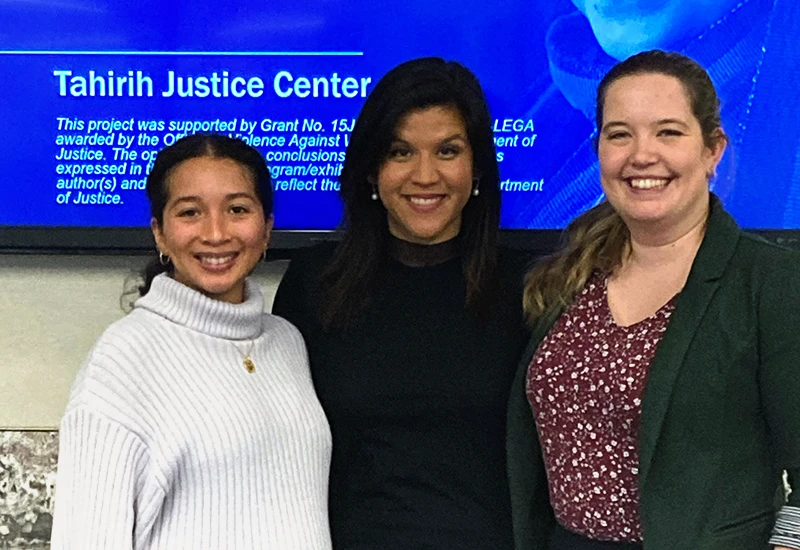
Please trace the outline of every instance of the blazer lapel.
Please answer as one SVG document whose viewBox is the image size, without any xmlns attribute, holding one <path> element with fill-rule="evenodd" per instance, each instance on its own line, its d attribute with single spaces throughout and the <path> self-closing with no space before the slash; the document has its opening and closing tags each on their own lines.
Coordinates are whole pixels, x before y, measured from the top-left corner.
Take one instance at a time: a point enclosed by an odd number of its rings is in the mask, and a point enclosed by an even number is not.
<svg viewBox="0 0 800 550">
<path fill-rule="evenodd" d="M 675 382 L 683 364 L 686 353 L 709 305 L 720 284 L 720 280 L 735 250 L 740 234 L 737 224 L 723 209 L 718 199 L 712 194 L 711 207 L 706 234 L 694 262 L 685 286 L 678 297 L 672 318 L 650 366 L 644 392 L 639 439 L 640 464 L 639 469 L 640 488 L 645 485 Z"/>
</svg>

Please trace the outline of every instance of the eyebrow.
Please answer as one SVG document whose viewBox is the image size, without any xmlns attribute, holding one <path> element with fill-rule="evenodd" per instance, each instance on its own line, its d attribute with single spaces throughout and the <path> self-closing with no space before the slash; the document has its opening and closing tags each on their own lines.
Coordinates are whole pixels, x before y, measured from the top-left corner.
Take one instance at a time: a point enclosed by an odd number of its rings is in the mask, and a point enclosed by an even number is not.
<svg viewBox="0 0 800 550">
<path fill-rule="evenodd" d="M 611 128 L 618 127 L 627 127 L 628 125 L 622 122 L 618 121 L 611 121 L 613 122 L 608 122 L 604 124 L 601 130 L 601 132 L 605 132 Z"/>
<path fill-rule="evenodd" d="M 255 201 L 258 200 L 252 194 L 244 192 L 238 192 L 225 195 L 225 199 L 229 201 L 243 198 Z M 187 202 L 191 203 L 196 202 L 202 202 L 202 198 L 200 196 L 192 195 L 190 196 L 184 196 L 176 198 L 172 203 L 172 206 Z"/>
<path fill-rule="evenodd" d="M 440 140 L 439 143 L 444 143 L 456 140 L 468 141 L 468 138 L 463 133 L 459 132 L 451 135 Z M 392 143 L 396 143 L 398 142 L 405 143 L 409 143 L 408 141 L 400 137 L 396 136 L 392 138 Z"/>
<path fill-rule="evenodd" d="M 667 124 L 675 124 L 679 125 L 683 127 L 688 127 L 688 124 L 682 120 L 674 118 L 666 118 L 664 119 L 660 119 L 655 122 L 655 126 L 659 126 Z M 612 129 L 616 127 L 621 127 L 626 128 L 630 125 L 621 121 L 612 121 L 603 125 L 602 131 L 606 131 Z"/>
<path fill-rule="evenodd" d="M 659 125 L 668 124 L 677 124 L 681 126 L 687 127 L 688 125 L 687 123 L 682 120 L 673 118 L 668 118 L 666 119 L 661 119 L 657 121 L 658 126 Z"/>
</svg>

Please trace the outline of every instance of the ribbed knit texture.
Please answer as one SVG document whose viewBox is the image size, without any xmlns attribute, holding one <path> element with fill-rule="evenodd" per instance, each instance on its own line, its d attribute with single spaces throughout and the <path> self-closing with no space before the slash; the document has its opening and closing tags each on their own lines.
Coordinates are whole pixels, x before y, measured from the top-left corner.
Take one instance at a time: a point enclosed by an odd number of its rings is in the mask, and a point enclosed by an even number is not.
<svg viewBox="0 0 800 550">
<path fill-rule="evenodd" d="M 105 330 L 76 378 L 61 428 L 52 549 L 170 549 L 330 549 L 327 498 L 331 445 L 330 430 L 311 383 L 304 343 L 298 331 L 286 321 L 263 312 L 264 300 L 257 286 L 247 281 L 246 302 L 236 305 L 213 300 L 163 275 L 156 277 L 148 294 L 136 301 L 134 311 Z M 252 375 L 243 367 L 243 357 L 251 348 L 256 370 Z"/>
</svg>

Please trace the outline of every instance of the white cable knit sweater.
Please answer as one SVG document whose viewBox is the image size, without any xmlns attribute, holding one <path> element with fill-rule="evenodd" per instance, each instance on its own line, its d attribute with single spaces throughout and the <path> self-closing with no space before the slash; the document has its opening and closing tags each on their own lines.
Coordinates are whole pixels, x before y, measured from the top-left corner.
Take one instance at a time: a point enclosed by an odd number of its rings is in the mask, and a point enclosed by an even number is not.
<svg viewBox="0 0 800 550">
<path fill-rule="evenodd" d="M 105 330 L 76 378 L 61 427 L 52 550 L 137 549 L 281 549 L 314 550 L 331 548 L 327 514 L 327 496 L 331 441 L 328 425 L 312 386 L 305 347 L 299 332 L 285 320 L 263 313 L 263 298 L 256 285 L 248 281 L 245 303 L 236 305 L 213 300 L 163 275 L 156 277 L 148 294 L 136 301 L 134 311 Z M 257 370 L 251 374 L 242 365 L 249 346 Z"/>
</svg>

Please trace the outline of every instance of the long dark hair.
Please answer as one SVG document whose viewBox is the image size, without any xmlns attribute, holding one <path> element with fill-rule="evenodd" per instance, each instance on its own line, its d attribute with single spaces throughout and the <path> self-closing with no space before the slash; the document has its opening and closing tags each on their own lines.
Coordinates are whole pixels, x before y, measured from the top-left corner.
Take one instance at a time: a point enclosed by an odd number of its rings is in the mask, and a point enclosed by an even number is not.
<svg viewBox="0 0 800 550">
<path fill-rule="evenodd" d="M 169 199 L 169 177 L 173 170 L 181 163 L 192 158 L 207 157 L 232 160 L 247 169 L 253 179 L 255 192 L 262 205 L 266 220 L 272 215 L 273 203 L 273 192 L 270 173 L 263 157 L 258 151 L 243 141 L 218 134 L 194 134 L 182 138 L 159 152 L 152 169 L 148 175 L 146 185 L 146 193 L 149 201 L 151 214 L 159 226 L 163 226 L 163 217 L 164 209 Z M 149 291 L 153 278 L 161 273 L 171 273 L 173 266 L 171 262 L 162 265 L 157 255 L 148 262 L 142 273 L 142 282 L 137 289 L 139 295 L 143 296 Z"/>
<path fill-rule="evenodd" d="M 389 235 L 386 210 L 380 201 L 371 200 L 372 184 L 386 158 L 400 120 L 411 111 L 438 106 L 454 107 L 464 120 L 468 139 L 473 152 L 473 172 L 479 179 L 480 195 L 471 197 L 462 212 L 461 238 L 463 271 L 466 279 L 465 305 L 477 314 L 489 307 L 489 297 L 497 281 L 496 244 L 500 212 L 499 171 L 494 144 L 490 113 L 479 82 L 473 73 L 459 63 L 431 57 L 405 62 L 388 72 L 377 84 L 367 99 L 353 129 L 340 178 L 340 195 L 344 203 L 343 236 L 329 265 L 321 276 L 322 306 L 320 314 L 323 328 L 345 327 L 371 299 L 386 252 Z"/>
<path fill-rule="evenodd" d="M 594 271 L 608 275 L 621 265 L 630 248 L 630 233 L 624 221 L 607 200 L 603 202 L 574 219 L 567 228 L 562 249 L 538 264 L 527 274 L 524 293 L 524 307 L 530 321 L 534 322 L 553 308 L 566 306 L 583 287 Z M 660 74 L 674 77 L 680 81 L 689 100 L 692 112 L 699 123 L 705 145 L 710 148 L 715 147 L 720 139 L 727 139 L 721 127 L 720 102 L 712 81 L 705 69 L 692 59 L 679 53 L 654 50 L 637 54 L 617 64 L 604 76 L 597 88 L 595 151 L 603 121 L 603 113 L 607 91 L 612 84 L 623 77 L 645 74 Z"/>
</svg>

